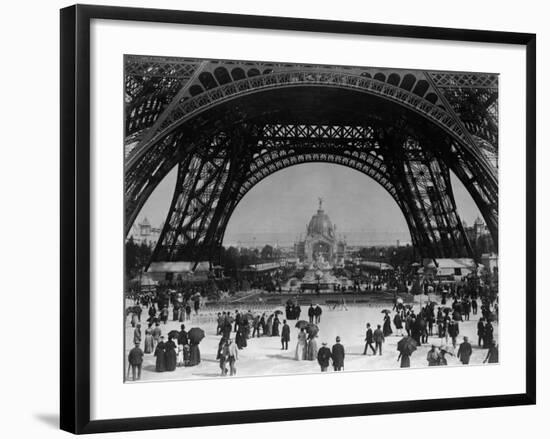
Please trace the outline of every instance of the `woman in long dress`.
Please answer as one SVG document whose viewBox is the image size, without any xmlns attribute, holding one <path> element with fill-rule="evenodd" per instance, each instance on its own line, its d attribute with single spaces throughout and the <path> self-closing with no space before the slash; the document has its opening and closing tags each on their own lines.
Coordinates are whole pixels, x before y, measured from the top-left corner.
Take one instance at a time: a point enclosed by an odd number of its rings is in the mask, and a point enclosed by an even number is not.
<svg viewBox="0 0 550 439">
<path fill-rule="evenodd" d="M 394 317 L 393 321 L 396 328 L 396 335 L 401 336 L 403 335 L 403 326 L 401 316 L 399 312 L 397 312 Z"/>
<path fill-rule="evenodd" d="M 272 336 L 277 337 L 280 335 L 279 332 L 279 328 L 280 322 L 277 315 L 276 314 L 273 320 L 272 331 Z"/>
<path fill-rule="evenodd" d="M 156 371 L 159 372 L 164 372 L 165 370 L 165 358 L 164 337 L 161 336 L 159 342 L 156 347 L 154 355 L 155 355 L 156 359 Z"/>
<path fill-rule="evenodd" d="M 317 358 L 318 349 L 316 341 L 316 336 L 313 336 L 309 338 L 307 345 L 307 360 L 312 361 L 316 360 Z"/>
<path fill-rule="evenodd" d="M 185 316 L 185 310 L 183 304 L 180 304 L 179 308 L 178 306 L 178 318 L 179 322 L 184 322 Z"/>
<path fill-rule="evenodd" d="M 406 368 L 410 367 L 410 355 L 407 353 L 400 352 L 399 356 L 398 357 L 398 362 L 400 359 L 400 367 L 402 368 Z"/>
<path fill-rule="evenodd" d="M 172 340 L 172 338 L 169 338 L 168 342 L 166 342 L 164 346 L 165 352 L 165 371 L 174 371 L 176 368 L 177 361 L 176 344 Z"/>
<path fill-rule="evenodd" d="M 179 304 L 175 303 L 173 306 L 173 313 L 172 320 L 174 321 L 178 321 L 179 317 Z"/>
<path fill-rule="evenodd" d="M 272 314 L 268 317 L 266 325 L 266 335 L 270 337 L 272 336 L 273 328 L 273 319 L 274 315 Z"/>
<path fill-rule="evenodd" d="M 198 344 L 190 343 L 190 357 L 189 366 L 194 366 L 199 364 L 201 360 L 200 355 L 199 345 Z"/>
<path fill-rule="evenodd" d="M 145 330 L 144 351 L 145 354 L 149 354 L 153 353 L 154 349 L 154 344 L 152 333 L 151 324 L 149 324 L 147 329 Z"/>
<path fill-rule="evenodd" d="M 386 313 L 384 318 L 383 331 L 384 336 L 386 337 L 392 334 L 391 324 L 391 320 L 389 315 Z"/>
<path fill-rule="evenodd" d="M 235 342 L 237 345 L 238 349 L 243 349 L 241 348 L 247 347 L 247 343 L 243 327 L 242 325 L 239 325 L 235 338 Z"/>
<path fill-rule="evenodd" d="M 295 359 L 298 361 L 304 360 L 306 357 L 306 338 L 307 336 L 304 328 L 302 328 L 299 333 L 298 336 L 298 340 L 296 348 Z"/>
</svg>

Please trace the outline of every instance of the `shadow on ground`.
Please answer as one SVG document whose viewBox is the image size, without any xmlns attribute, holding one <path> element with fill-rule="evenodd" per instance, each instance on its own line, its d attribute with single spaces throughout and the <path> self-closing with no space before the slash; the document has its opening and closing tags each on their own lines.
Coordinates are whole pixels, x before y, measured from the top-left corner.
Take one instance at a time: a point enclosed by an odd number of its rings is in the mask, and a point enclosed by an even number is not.
<svg viewBox="0 0 550 439">
<path fill-rule="evenodd" d="M 59 429 L 59 415 L 57 414 L 35 414 L 34 417 L 41 422 L 51 428 L 55 429 Z"/>
</svg>

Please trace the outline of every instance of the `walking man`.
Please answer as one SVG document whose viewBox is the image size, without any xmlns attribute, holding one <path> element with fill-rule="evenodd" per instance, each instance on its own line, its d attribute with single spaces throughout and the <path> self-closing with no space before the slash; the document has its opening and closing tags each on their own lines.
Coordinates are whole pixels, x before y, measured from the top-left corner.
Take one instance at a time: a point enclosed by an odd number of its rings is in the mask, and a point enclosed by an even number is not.
<svg viewBox="0 0 550 439">
<path fill-rule="evenodd" d="M 463 343 L 460 344 L 457 354 L 457 357 L 462 364 L 464 365 L 468 365 L 469 363 L 470 358 L 472 354 L 472 349 L 471 345 L 468 340 L 467 336 L 463 337 Z"/>
<path fill-rule="evenodd" d="M 323 372 L 327 371 L 330 361 L 332 354 L 331 355 L 331 350 L 327 347 L 327 343 L 323 342 L 321 347 L 318 352 L 317 357 L 318 362 L 321 368 L 322 373 Z"/>
<path fill-rule="evenodd" d="M 376 329 L 373 334 L 373 339 L 375 343 L 375 356 L 377 351 L 379 352 L 379 355 L 382 355 L 382 345 L 385 339 L 384 336 L 382 329 L 381 331 L 381 326 L 382 325 L 378 324 Z"/>
<path fill-rule="evenodd" d="M 372 331 L 370 323 L 367 323 L 366 326 L 367 330 L 366 331 L 366 335 L 365 342 L 366 342 L 364 350 L 363 355 L 367 355 L 367 351 L 369 347 L 372 351 L 374 356 L 376 353 L 376 351 L 372 344 L 373 342 L 373 331 Z"/>
<path fill-rule="evenodd" d="M 485 342 L 484 344 L 485 336 L 485 328 L 484 319 L 480 318 L 477 324 L 478 345 L 478 347 L 485 347 Z"/>
<path fill-rule="evenodd" d="M 320 322 L 322 312 L 322 308 L 317 304 L 315 308 L 314 314 L 315 316 L 315 323 L 317 324 L 321 323 Z"/>
<path fill-rule="evenodd" d="M 136 382 L 136 375 L 138 380 L 142 379 L 141 378 L 141 372 L 143 360 L 143 355 L 144 355 L 143 351 L 139 348 L 139 343 L 135 343 L 135 347 L 129 352 L 128 359 L 129 364 L 132 370 L 132 380 Z"/>
<path fill-rule="evenodd" d="M 281 335 L 282 350 L 288 350 L 288 343 L 290 340 L 290 328 L 286 321 L 287 320 L 283 320 L 283 325 Z"/>
<path fill-rule="evenodd" d="M 452 319 L 449 325 L 448 331 L 450 336 L 451 336 L 453 348 L 456 348 L 457 336 L 458 338 L 459 332 L 459 325 L 458 321 Z"/>
<path fill-rule="evenodd" d="M 333 345 L 331 357 L 333 362 L 333 366 L 335 371 L 339 371 L 343 370 L 344 366 L 344 362 L 345 354 L 344 346 L 340 342 L 341 339 L 338 335 L 336 338 L 336 344 Z"/>
</svg>

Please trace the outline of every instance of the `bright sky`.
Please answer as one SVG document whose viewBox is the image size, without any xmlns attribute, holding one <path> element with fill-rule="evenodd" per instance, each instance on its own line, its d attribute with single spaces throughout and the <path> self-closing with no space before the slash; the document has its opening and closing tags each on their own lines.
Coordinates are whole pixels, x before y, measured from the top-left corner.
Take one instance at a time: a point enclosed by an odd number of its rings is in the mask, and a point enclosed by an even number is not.
<svg viewBox="0 0 550 439">
<path fill-rule="evenodd" d="M 323 208 L 337 227 L 337 234 L 345 235 L 348 243 L 368 245 L 393 244 L 398 240 L 402 243 L 410 242 L 410 237 L 404 217 L 394 200 L 377 182 L 357 171 L 340 165 L 321 163 L 308 163 L 289 167 L 273 174 L 253 187 L 238 205 L 228 224 L 223 245 L 259 245 L 270 244 L 289 245 L 301 234 L 305 234 L 305 227 L 318 207 L 318 198 L 323 197 Z M 174 169 L 159 185 L 145 205 L 138 217 L 139 222 L 146 216 L 154 227 L 160 225 L 164 220 L 171 201 L 176 175 Z M 457 178 L 451 175 L 453 188 L 459 213 L 462 219 L 471 224 L 480 213 L 470 196 Z"/>
</svg>

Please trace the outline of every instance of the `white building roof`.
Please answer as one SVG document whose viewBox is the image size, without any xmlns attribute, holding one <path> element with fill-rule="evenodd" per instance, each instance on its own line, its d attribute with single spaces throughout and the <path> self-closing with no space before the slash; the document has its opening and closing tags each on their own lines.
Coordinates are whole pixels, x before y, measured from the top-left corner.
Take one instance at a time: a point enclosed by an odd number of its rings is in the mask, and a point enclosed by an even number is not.
<svg viewBox="0 0 550 439">
<path fill-rule="evenodd" d="M 475 267 L 475 263 L 473 259 L 469 258 L 436 258 L 437 265 L 439 269 L 452 268 L 471 268 Z M 436 268 L 436 266 L 433 259 L 424 259 L 423 264 L 425 268 Z"/>
</svg>

